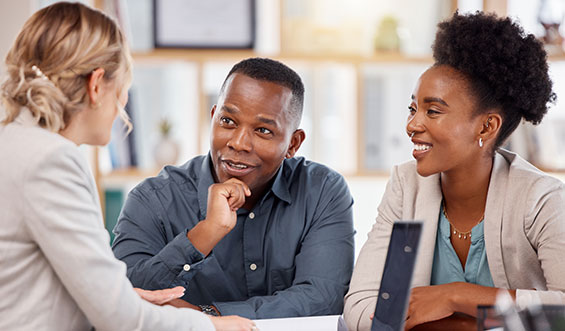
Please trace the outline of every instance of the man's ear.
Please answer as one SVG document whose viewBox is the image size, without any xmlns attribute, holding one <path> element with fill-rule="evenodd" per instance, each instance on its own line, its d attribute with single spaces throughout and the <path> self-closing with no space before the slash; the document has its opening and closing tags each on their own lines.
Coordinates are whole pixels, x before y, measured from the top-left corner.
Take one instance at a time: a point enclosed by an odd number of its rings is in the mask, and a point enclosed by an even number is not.
<svg viewBox="0 0 565 331">
<path fill-rule="evenodd" d="M 210 118 L 212 119 L 214 116 L 216 108 L 216 106 L 218 105 L 214 104 L 210 112 Z"/>
<path fill-rule="evenodd" d="M 306 137 L 304 130 L 300 129 L 298 129 L 293 132 L 288 149 L 287 150 L 286 158 L 293 158 L 296 153 L 305 139 Z"/>
<path fill-rule="evenodd" d="M 99 102 L 102 93 L 101 89 L 102 89 L 101 85 L 103 81 L 104 74 L 105 72 L 103 68 L 96 68 L 91 74 L 87 82 L 87 91 L 89 99 L 91 105 L 97 105 Z"/>
</svg>

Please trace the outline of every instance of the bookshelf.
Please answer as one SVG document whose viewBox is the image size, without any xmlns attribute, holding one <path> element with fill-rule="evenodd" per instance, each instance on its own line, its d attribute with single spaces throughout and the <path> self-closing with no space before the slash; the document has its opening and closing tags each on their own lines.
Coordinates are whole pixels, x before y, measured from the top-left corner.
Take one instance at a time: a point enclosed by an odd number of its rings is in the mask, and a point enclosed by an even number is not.
<svg viewBox="0 0 565 331">
<path fill-rule="evenodd" d="M 353 99 L 349 99 L 352 105 L 350 109 L 343 109 L 355 115 L 354 128 L 349 133 L 353 142 L 349 146 L 354 152 L 353 168 L 342 168 L 316 155 L 305 153 L 307 157 L 330 165 L 348 176 L 386 176 L 391 166 L 410 158 L 409 146 L 398 144 L 381 153 L 385 155 L 396 154 L 394 158 L 374 166 L 366 166 L 373 159 L 385 158 L 371 156 L 365 143 L 368 135 L 380 130 L 369 130 L 367 123 L 381 122 L 380 127 L 393 136 L 387 139 L 396 141 L 403 138 L 404 114 L 384 122 L 368 117 L 376 109 L 387 110 L 386 117 L 391 108 L 403 112 L 406 101 L 419 73 L 432 63 L 431 57 L 410 57 L 388 53 L 376 53 L 370 56 L 329 55 L 313 54 L 306 55 L 294 54 L 281 54 L 269 57 L 285 62 L 294 68 L 330 68 L 344 66 L 352 71 L 354 77 L 349 79 L 355 86 Z M 208 117 L 210 106 L 210 88 L 205 87 L 211 84 L 206 79 L 208 67 L 217 65 L 228 69 L 220 70 L 222 81 L 230 66 L 242 59 L 262 55 L 246 50 L 206 50 L 160 49 L 155 51 L 133 54 L 135 66 L 168 64 L 176 62 L 189 63 L 195 68 L 193 79 L 197 82 L 197 100 L 194 104 L 197 109 L 193 111 L 199 132 L 193 150 L 198 154 L 207 153 Z M 102 191 L 106 187 L 117 187 L 121 182 L 125 186 L 158 173 L 158 168 L 154 166 L 106 171 L 101 171 L 99 161 L 95 161 L 94 171 L 97 182 Z M 370 106 L 373 91 L 383 89 L 391 97 L 383 104 Z M 308 127 L 306 143 L 321 139 L 319 128 Z M 306 97 L 322 88 L 312 84 L 312 77 L 306 77 Z M 565 62 L 565 55 L 550 56 L 550 62 Z M 182 157 L 177 163 L 185 162 L 188 157 Z M 559 173 L 559 169 L 546 168 L 550 171 Z M 393 84 L 383 88 L 377 84 Z M 394 89 L 402 89 L 404 92 L 393 92 Z M 401 76 L 400 81 L 393 81 L 397 76 Z M 384 138 L 373 137 L 373 141 Z M 100 158 L 100 150 L 95 157 Z M 405 160 L 400 155 L 406 155 Z M 309 150 L 316 148 L 312 145 Z"/>
<path fill-rule="evenodd" d="M 349 152 L 343 156 L 338 153 L 330 159 L 342 160 L 346 157 L 352 157 L 351 167 L 341 167 L 326 161 L 331 157 L 316 157 L 316 146 L 322 145 L 321 128 L 307 127 L 307 139 L 305 143 L 311 143 L 308 158 L 328 164 L 349 176 L 388 176 L 388 169 L 369 169 L 362 166 L 366 161 L 364 145 L 356 143 L 364 140 L 365 130 L 364 122 L 365 118 L 362 106 L 366 97 L 364 71 L 367 66 L 397 66 L 413 65 L 425 67 L 432 63 L 431 57 L 408 57 L 393 53 L 376 53 L 369 56 L 309 54 L 281 54 L 270 57 L 288 64 L 299 72 L 305 78 L 306 88 L 306 104 L 311 106 L 306 112 L 319 114 L 324 110 L 316 109 L 315 103 L 324 98 L 324 93 L 313 81 L 323 79 L 317 76 L 323 75 L 325 71 L 346 71 L 347 80 L 355 87 L 350 88 L 348 101 L 337 112 L 353 114 L 354 121 L 348 131 L 349 145 L 340 149 Z M 207 70 L 214 71 L 210 66 L 226 67 L 224 70 L 215 70 L 220 72 L 222 81 L 231 66 L 242 59 L 255 56 L 263 56 L 250 50 L 198 50 L 176 49 L 160 49 L 147 52 L 137 52 L 133 54 L 135 69 L 148 65 L 169 65 L 176 62 L 188 63 L 196 68 L 193 79 L 197 81 L 197 89 L 196 93 L 198 101 L 193 104 L 198 108 L 193 113 L 198 124 L 199 132 L 196 146 L 197 154 L 207 152 L 208 115 L 211 105 L 206 101 L 211 99 L 208 78 Z M 94 171 L 104 212 L 106 212 L 105 191 L 122 187 L 126 192 L 143 179 L 157 174 L 159 169 L 154 166 L 107 170 L 100 166 L 100 160 L 106 151 L 97 147 L 94 163 Z M 178 163 L 185 162 L 189 157 L 178 159 Z M 400 100 L 403 110 L 405 97 Z M 306 78 L 299 70 L 306 70 Z M 139 127 L 134 121 L 134 129 Z M 351 107 L 346 106 L 350 103 Z"/>
<path fill-rule="evenodd" d="M 195 77 L 197 89 L 197 121 L 201 130 L 208 125 L 208 114 L 212 104 L 206 102 L 210 97 L 210 92 L 217 92 L 221 83 L 231 66 L 242 59 L 261 55 L 249 50 L 198 50 L 176 49 L 159 49 L 149 52 L 137 52 L 133 54 L 135 68 L 142 67 L 146 65 L 166 65 L 177 62 L 182 63 L 189 63 L 196 68 Z M 301 70 L 313 68 L 320 70 L 344 67 L 350 70 L 349 80 L 355 85 L 350 112 L 356 117 L 355 124 L 356 140 L 361 142 L 363 133 L 361 123 L 364 119 L 361 113 L 361 109 L 366 94 L 363 76 L 368 66 L 394 67 L 411 66 L 418 66 L 423 69 L 432 63 L 431 57 L 410 57 L 395 53 L 376 53 L 370 56 L 334 55 L 312 54 L 307 55 L 295 54 L 281 54 L 269 57 L 283 62 L 291 66 L 303 76 L 307 76 L 309 73 L 302 75 Z M 306 99 L 313 98 L 313 94 L 321 87 L 308 81 L 310 77 L 303 77 L 307 89 Z M 199 135 L 197 144 L 199 153 L 205 153 L 207 149 L 207 135 Z M 361 166 L 348 171 L 348 175 L 365 174 L 372 174 Z M 208 81 L 214 79 L 218 88 L 210 90 Z M 220 76 L 209 78 L 207 71 L 214 71 L 219 72 Z M 362 164 L 363 154 L 357 152 L 356 163 Z M 136 170 L 131 170 L 128 174 L 133 175 L 141 172 Z M 308 132 L 307 141 L 316 138 Z M 220 66 L 223 70 L 213 69 Z M 107 171 L 102 176 L 108 176 Z M 416 83 L 414 79 L 410 84 Z M 122 169 L 117 173 L 123 173 Z M 147 170 L 142 169 L 141 173 Z M 99 169 L 95 170 L 100 173 Z"/>
<path fill-rule="evenodd" d="M 382 62 L 417 63 L 426 62 L 431 63 L 432 59 L 431 55 L 427 56 L 407 56 L 398 52 L 375 52 L 369 55 L 323 54 L 324 53 L 312 54 L 288 53 L 282 53 L 274 55 L 266 55 L 255 52 L 252 50 L 238 50 L 224 49 L 220 50 L 212 49 L 156 49 L 146 52 L 135 52 L 132 54 L 135 61 L 153 59 L 170 59 L 196 61 L 202 63 L 218 60 L 237 60 L 257 56 L 265 56 L 282 61 L 294 60 L 319 62 L 324 61 L 343 62 L 359 64 L 369 62 Z"/>
<path fill-rule="evenodd" d="M 276 13 L 274 19 L 280 43 L 278 50 L 265 52 L 260 46 L 253 50 L 213 49 L 163 49 L 133 50 L 134 66 L 142 71 L 150 68 L 182 64 L 190 91 L 185 91 L 191 100 L 180 113 L 186 112 L 196 124 L 186 131 L 197 130 L 196 136 L 183 135 L 177 132 L 181 144 L 190 145 L 177 161 L 180 165 L 193 155 L 207 153 L 209 111 L 220 85 L 231 66 L 242 59 L 257 56 L 263 56 L 282 61 L 296 70 L 304 80 L 306 86 L 305 115 L 302 123 L 308 137 L 298 154 L 313 160 L 327 164 L 350 178 L 386 178 L 392 165 L 409 159 L 411 146 L 404 134 L 405 111 L 410 94 L 419 74 L 433 62 L 430 54 L 391 52 L 327 52 L 322 48 L 307 52 L 292 51 L 297 48 L 285 46 L 289 30 L 285 28 L 285 17 L 288 13 L 288 4 L 302 6 L 301 0 L 268 0 L 257 2 L 269 3 Z M 126 192 L 138 182 L 159 172 L 159 167 L 147 161 L 144 166 L 116 169 L 100 166 L 107 151 L 96 148 L 94 155 L 94 173 L 99 188 L 103 208 L 105 208 L 104 190 L 121 188 Z M 484 3 L 485 8 L 505 8 L 506 1 L 491 0 Z M 331 139 L 341 147 L 328 151 L 322 151 L 319 147 L 327 143 L 327 139 Z M 565 54 L 550 55 L 550 63 L 565 63 Z M 332 137 L 327 135 L 327 131 L 340 132 L 340 124 L 346 127 L 344 136 Z M 334 99 L 336 91 L 346 90 L 345 100 Z M 142 134 L 149 136 L 155 129 L 145 125 Z M 449 13 L 457 7 L 457 0 L 449 1 Z M 96 0 L 96 5 L 103 9 L 105 0 Z M 159 112 L 168 107 L 155 106 L 153 111 Z M 329 108 L 333 111 L 332 116 L 326 116 Z M 144 127 L 134 122 L 134 127 Z M 140 75 L 135 75 L 134 83 Z"/>
</svg>

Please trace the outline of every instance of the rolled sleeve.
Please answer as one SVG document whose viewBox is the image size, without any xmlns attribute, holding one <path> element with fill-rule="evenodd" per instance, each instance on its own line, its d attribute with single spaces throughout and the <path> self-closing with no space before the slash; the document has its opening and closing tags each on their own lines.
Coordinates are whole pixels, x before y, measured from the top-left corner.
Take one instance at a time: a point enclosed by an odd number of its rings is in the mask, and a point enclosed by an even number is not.
<svg viewBox="0 0 565 331">
<path fill-rule="evenodd" d="M 143 202 L 138 192 L 132 191 L 126 202 L 114 231 L 116 236 L 113 246 L 114 255 L 127 264 L 127 274 L 134 286 L 150 290 L 166 288 L 173 286 L 179 286 L 188 287 L 188 283 L 207 261 L 204 255 L 195 248 L 187 237 L 188 228 L 172 238 L 169 242 L 163 232 L 159 218 L 152 210 L 150 201 Z"/>
<path fill-rule="evenodd" d="M 565 216 L 563 207 L 565 203 L 565 187 L 563 183 L 550 177 L 542 177 L 531 186 L 528 193 L 527 206 L 532 206 L 524 220 L 524 228 L 529 241 L 535 249 L 538 261 L 546 284 L 537 283 L 538 290 L 522 289 L 516 289 L 516 302 L 521 309 L 533 304 L 560 305 L 565 304 L 565 265 L 562 261 L 563 251 L 565 244 Z"/>
<path fill-rule="evenodd" d="M 256 300 L 250 300 L 246 301 L 222 302 L 213 302 L 212 305 L 219 311 L 221 315 L 225 316 L 230 315 L 236 315 L 251 319 L 258 319 L 256 309 L 253 303 L 247 301 L 258 301 Z"/>
</svg>

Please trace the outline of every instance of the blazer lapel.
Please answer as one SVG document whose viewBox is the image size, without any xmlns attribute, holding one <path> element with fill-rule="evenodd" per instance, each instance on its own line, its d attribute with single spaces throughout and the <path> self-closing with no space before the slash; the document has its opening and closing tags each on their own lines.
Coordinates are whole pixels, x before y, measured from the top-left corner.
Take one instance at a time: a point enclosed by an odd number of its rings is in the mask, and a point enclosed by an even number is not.
<svg viewBox="0 0 565 331">
<path fill-rule="evenodd" d="M 438 223 L 438 219 L 442 200 L 442 195 L 439 175 L 434 175 L 426 178 L 420 177 L 420 181 L 418 190 L 421 191 L 416 194 L 416 200 L 414 206 L 414 212 L 413 219 L 424 223 L 422 236 L 420 242 L 418 259 L 415 266 L 413 281 L 413 286 L 425 286 L 430 285 L 431 274 L 433 262 Z"/>
<path fill-rule="evenodd" d="M 501 238 L 503 213 L 508 181 L 509 165 L 505 158 L 496 152 L 494 159 L 490 180 L 485 211 L 484 230 L 485 242 L 487 258 L 491 275 L 495 286 L 501 288 L 507 288 L 509 286 L 504 267 L 502 253 L 502 236 Z"/>
</svg>

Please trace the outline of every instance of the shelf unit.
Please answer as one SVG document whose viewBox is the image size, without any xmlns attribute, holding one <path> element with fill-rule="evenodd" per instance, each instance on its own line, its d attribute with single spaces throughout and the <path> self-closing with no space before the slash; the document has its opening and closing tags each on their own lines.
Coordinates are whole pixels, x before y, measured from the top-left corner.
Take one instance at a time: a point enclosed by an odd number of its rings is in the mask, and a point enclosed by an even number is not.
<svg viewBox="0 0 565 331">
<path fill-rule="evenodd" d="M 198 68 L 198 92 L 199 100 L 204 100 L 207 96 L 202 87 L 204 64 L 214 61 L 223 61 L 235 63 L 245 58 L 260 56 L 264 56 L 285 62 L 299 62 L 311 64 L 324 62 L 350 65 L 354 67 L 356 72 L 357 92 L 357 141 L 361 142 L 365 135 L 364 128 L 364 113 L 362 109 L 365 87 L 362 72 L 365 65 L 402 64 L 432 65 L 433 61 L 432 56 L 418 57 L 405 56 L 399 53 L 375 53 L 368 56 L 319 54 L 301 54 L 284 52 L 273 55 L 265 55 L 257 53 L 252 50 L 186 49 L 155 49 L 148 52 L 137 52 L 133 54 L 134 64 L 146 61 L 188 61 L 196 64 Z M 143 170 L 135 169 L 116 170 L 106 174 L 101 173 L 99 167 L 99 148 L 94 148 L 94 165 L 93 169 L 99 192 L 103 210 L 105 206 L 103 190 L 108 185 L 116 185 L 122 182 L 140 181 L 144 178 L 157 174 L 158 169 Z M 388 176 L 388 170 L 368 170 L 364 168 L 365 160 L 365 150 L 361 143 L 357 143 L 357 170 L 346 175 L 355 177 L 372 176 Z M 507 0 L 483 0 L 483 8 L 492 9 L 500 13 L 504 13 L 507 5 Z M 198 119 L 199 126 L 208 124 L 206 116 L 209 111 L 204 102 L 199 102 Z M 551 55 L 549 61 L 565 61 L 565 54 Z M 93 0 L 96 8 L 104 8 L 104 0 Z M 451 0 L 451 10 L 457 9 L 457 0 Z M 284 0 L 277 0 L 282 8 Z M 203 145 L 198 140 L 198 146 Z M 282 23 L 282 9 L 281 11 L 281 25 Z"/>
<path fill-rule="evenodd" d="M 371 64 L 385 64 L 389 63 L 400 64 L 432 64 L 432 57 L 407 57 L 397 53 L 380 53 L 369 56 L 358 56 L 311 54 L 306 55 L 298 54 L 281 54 L 269 57 L 284 62 L 297 62 L 309 64 L 323 63 L 334 63 L 351 65 L 355 68 L 357 85 L 357 137 L 357 141 L 361 141 L 364 135 L 362 123 L 364 119 L 361 109 L 363 95 L 363 80 L 361 76 L 362 65 Z M 194 63 L 198 66 L 198 95 L 200 100 L 205 100 L 206 96 L 202 83 L 203 77 L 202 73 L 206 63 L 218 61 L 223 61 L 234 63 L 246 58 L 258 56 L 264 56 L 249 50 L 211 50 L 165 49 L 157 49 L 150 52 L 133 54 L 134 64 L 146 61 L 151 62 L 186 61 Z M 143 170 L 135 169 L 115 170 L 108 174 L 102 174 L 99 168 L 99 148 L 95 148 L 94 173 L 98 187 L 102 206 L 104 211 L 104 190 L 108 184 L 113 185 L 120 182 L 140 181 L 144 178 L 157 174 L 158 169 Z M 368 171 L 359 166 L 355 172 L 346 174 L 352 176 L 387 176 L 389 172 L 385 170 L 373 171 Z M 208 124 L 206 116 L 209 112 L 204 102 L 199 102 L 198 118 L 199 128 Z M 362 146 L 358 143 L 356 164 L 360 165 L 364 164 L 364 151 Z M 198 146 L 202 145 L 199 140 Z"/>
<path fill-rule="evenodd" d="M 363 101 L 365 88 L 362 73 L 363 67 L 367 65 L 385 65 L 389 64 L 402 65 L 418 64 L 425 65 L 431 65 L 433 61 L 431 57 L 408 57 L 395 53 L 378 53 L 370 56 L 351 56 L 312 54 L 305 55 L 299 54 L 282 54 L 270 57 L 285 62 L 299 62 L 313 64 L 322 62 L 333 63 L 342 63 L 354 66 L 357 76 L 357 141 L 361 142 L 365 134 L 363 125 L 364 121 Z M 133 53 L 134 64 L 145 61 L 161 61 L 165 62 L 174 60 L 185 61 L 196 63 L 198 67 L 199 99 L 204 100 L 206 95 L 202 88 L 203 70 L 206 63 L 213 61 L 224 61 L 235 63 L 242 59 L 261 55 L 249 50 L 198 50 L 176 49 L 159 49 L 146 53 Z M 103 207 L 103 190 L 107 183 L 116 183 L 120 181 L 140 181 L 144 178 L 158 174 L 158 169 L 143 170 L 135 169 L 119 170 L 113 171 L 109 174 L 101 174 L 97 165 L 98 153 L 96 151 L 94 171 L 95 176 L 100 192 Z M 368 170 L 363 167 L 365 163 L 365 150 L 363 144 L 357 143 L 357 170 L 352 173 L 347 173 L 346 176 L 387 176 L 389 172 L 385 169 L 379 170 Z M 199 116 L 197 120 L 200 127 L 208 124 L 206 115 L 209 111 L 204 102 L 200 102 L 198 112 Z M 565 61 L 565 55 L 550 56 L 550 61 Z M 197 146 L 201 146 L 200 140 Z M 553 172 L 560 173 L 554 170 Z"/>
</svg>

